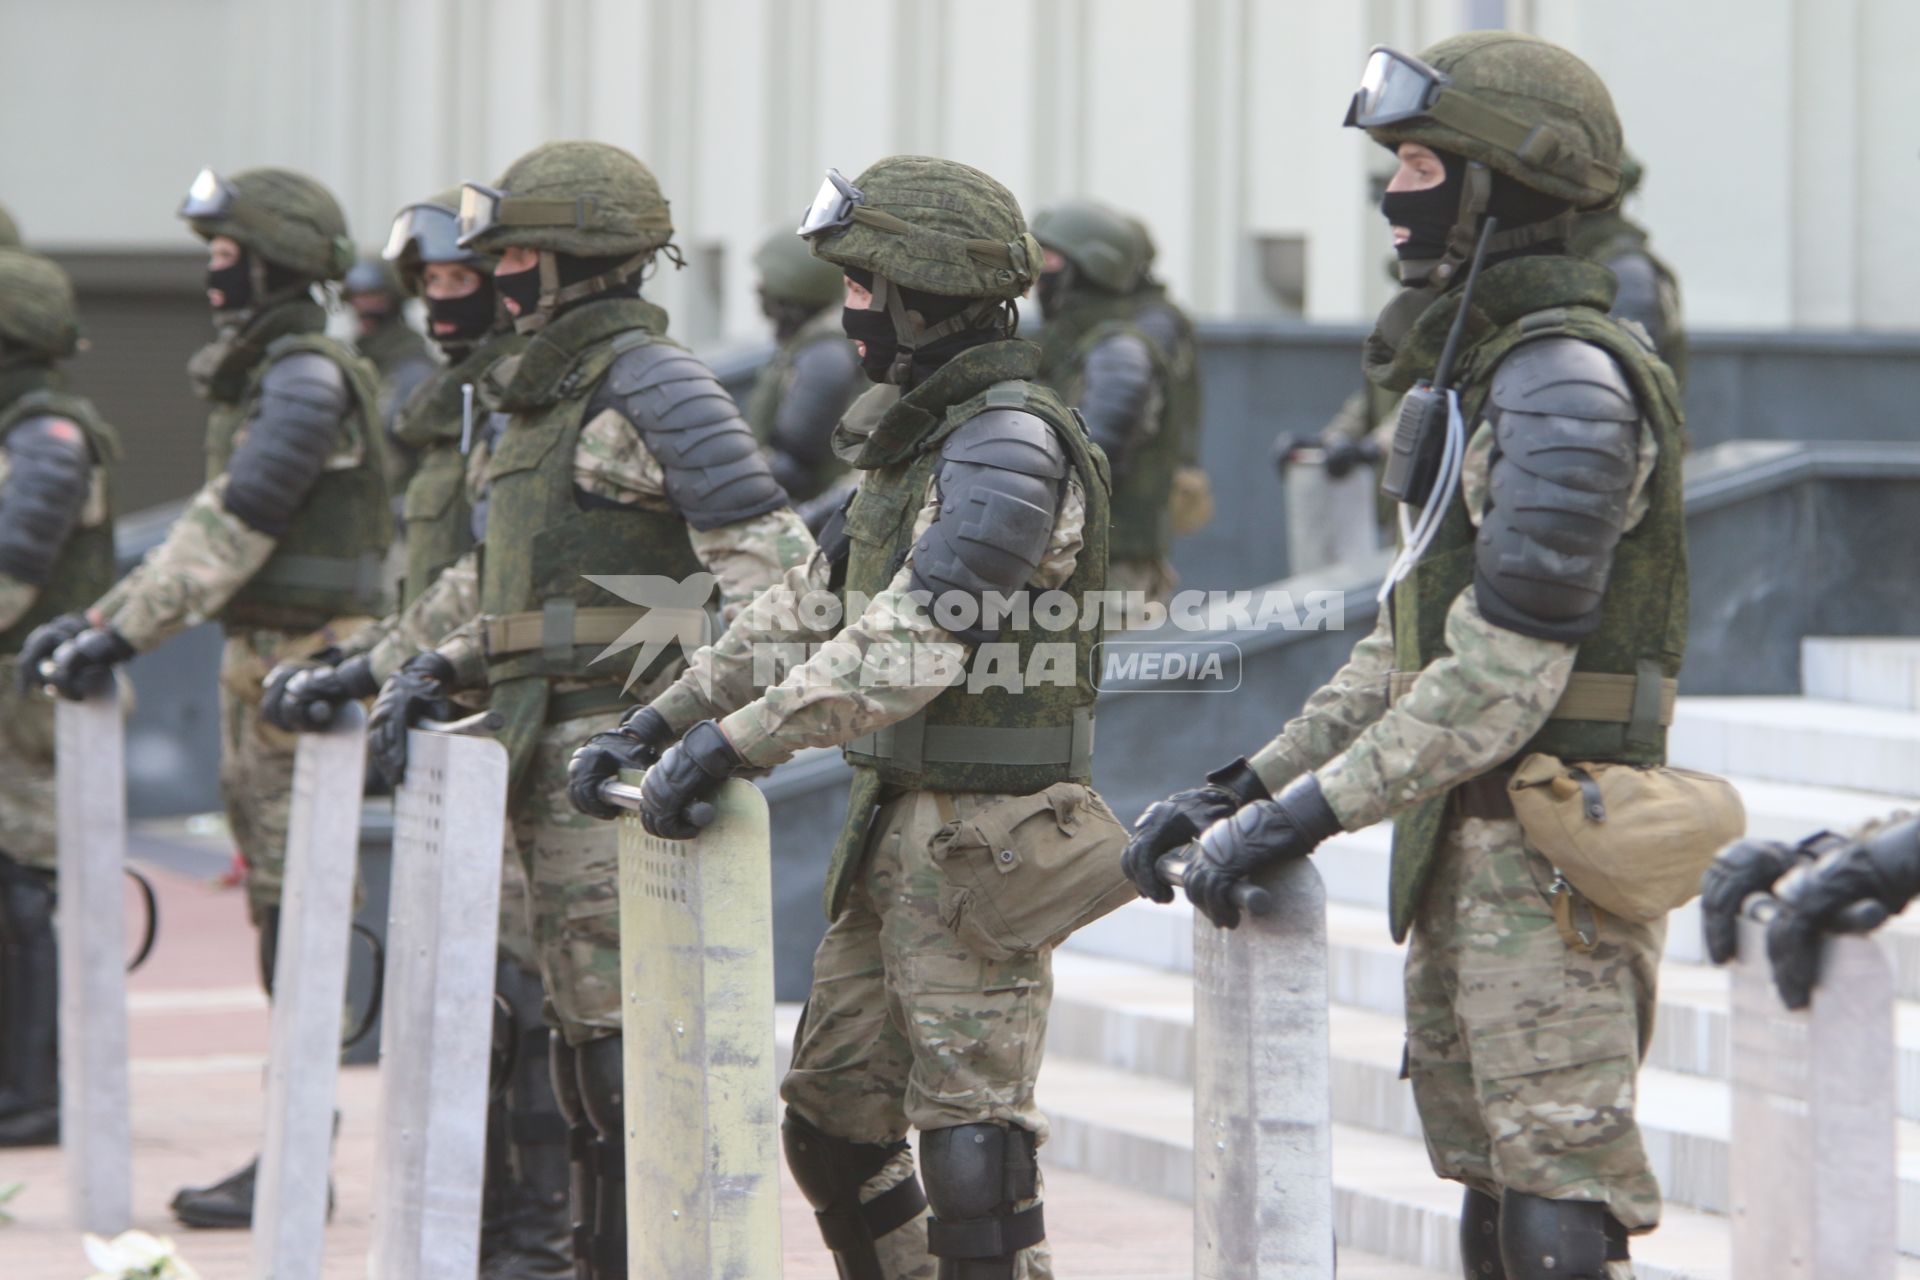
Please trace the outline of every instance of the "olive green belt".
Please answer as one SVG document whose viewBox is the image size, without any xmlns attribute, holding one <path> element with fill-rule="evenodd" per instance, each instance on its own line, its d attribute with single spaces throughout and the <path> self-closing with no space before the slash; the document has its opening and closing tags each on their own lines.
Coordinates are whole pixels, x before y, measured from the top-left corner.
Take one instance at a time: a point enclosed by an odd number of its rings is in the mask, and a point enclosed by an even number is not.
<svg viewBox="0 0 1920 1280">
<path fill-rule="evenodd" d="M 617 683 L 608 683 L 550 695 L 547 706 L 546 721 L 551 724 L 586 716 L 630 708 L 636 704 L 629 691 Z"/>
<path fill-rule="evenodd" d="M 1651 698 L 1657 695 L 1658 701 L 1654 722 L 1661 726 L 1672 725 L 1677 694 L 1677 680 L 1661 677 L 1656 688 L 1650 680 L 1644 705 L 1640 678 L 1630 674 L 1574 672 L 1549 717 L 1553 720 L 1632 724 L 1641 718 L 1636 712 L 1653 710 Z M 1390 674 L 1389 701 L 1397 701 L 1411 690 L 1421 672 L 1396 671 Z"/>
<path fill-rule="evenodd" d="M 1036 765 L 1067 764 L 1077 777 L 1091 771 L 1094 718 L 1091 708 L 1076 709 L 1070 724 L 1034 728 L 927 724 L 923 712 L 846 743 L 846 753 L 875 757 L 912 771 L 927 763 Z"/>
<path fill-rule="evenodd" d="M 657 616 L 635 606 L 579 607 L 569 600 L 552 600 L 540 611 L 487 616 L 483 623 L 483 639 L 487 656 L 494 658 L 541 650 L 562 661 L 571 657 L 575 646 L 606 645 L 625 638 L 636 643 L 647 640 L 669 641 L 678 638 L 679 620 L 673 612 Z"/>
</svg>

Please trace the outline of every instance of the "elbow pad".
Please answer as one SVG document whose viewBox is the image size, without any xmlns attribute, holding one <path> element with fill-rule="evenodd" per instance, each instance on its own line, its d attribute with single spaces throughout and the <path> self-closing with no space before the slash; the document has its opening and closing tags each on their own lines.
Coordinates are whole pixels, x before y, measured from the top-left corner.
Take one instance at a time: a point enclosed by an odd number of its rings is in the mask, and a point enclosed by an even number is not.
<svg viewBox="0 0 1920 1280">
<path fill-rule="evenodd" d="M 1481 613 L 1496 625 L 1531 637 L 1577 643 L 1597 630 L 1616 546 L 1623 533 L 1639 456 L 1640 416 L 1632 389 L 1611 357 L 1599 348 L 1571 337 L 1548 337 L 1516 347 L 1495 372 L 1489 402 L 1494 441 L 1487 505 L 1475 547 L 1475 592 Z"/>
<path fill-rule="evenodd" d="M 1083 392 L 1078 406 L 1091 438 L 1107 455 L 1111 467 L 1117 471 L 1124 465 L 1126 451 L 1143 427 L 1155 379 L 1154 360 L 1145 340 L 1130 333 L 1119 333 L 1097 344 L 1087 356 L 1083 376 Z"/>
<path fill-rule="evenodd" d="M 927 591 L 936 599 L 946 592 L 964 592 L 979 599 L 989 592 L 1008 594 L 1025 587 L 1046 551 L 1059 507 L 1068 465 L 1064 449 L 1045 420 L 1018 409 L 990 409 L 960 426 L 945 444 L 938 474 L 939 514 L 913 547 L 911 589 Z M 979 629 L 955 634 L 968 643 L 982 643 L 991 633 Z"/>
<path fill-rule="evenodd" d="M 275 361 L 262 380 L 258 406 L 242 443 L 236 448 L 227 468 L 226 509 L 253 528 L 274 538 L 283 535 L 319 477 L 340 436 L 341 425 L 352 404 L 344 373 L 333 361 L 318 353 L 298 352 Z"/>
<path fill-rule="evenodd" d="M 787 495 L 774 478 L 747 423 L 712 371 L 693 354 L 664 343 L 648 343 L 623 352 L 614 362 L 588 410 L 589 419 L 602 407 L 612 407 L 640 431 L 645 444 L 664 469 L 668 497 L 690 526 L 702 531 L 740 522 L 788 505 Z"/>
<path fill-rule="evenodd" d="M 9 467 L 4 487 L 0 489 L 0 570 L 21 582 L 44 588 L 58 556 L 78 520 L 87 498 L 91 481 L 90 450 L 78 426 L 65 418 L 44 414 L 23 420 L 5 438 Z"/>
</svg>

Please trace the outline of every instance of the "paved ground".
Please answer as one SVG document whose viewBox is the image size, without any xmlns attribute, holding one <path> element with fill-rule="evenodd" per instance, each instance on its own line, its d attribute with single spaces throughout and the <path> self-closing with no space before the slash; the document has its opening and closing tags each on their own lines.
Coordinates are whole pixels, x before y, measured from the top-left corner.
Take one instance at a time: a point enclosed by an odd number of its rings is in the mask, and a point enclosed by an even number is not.
<svg viewBox="0 0 1920 1280">
<path fill-rule="evenodd" d="M 241 894 L 181 870 L 203 871 L 219 860 L 167 857 L 149 869 L 161 897 L 165 932 L 149 964 L 131 979 L 131 1040 L 133 1057 L 135 1226 L 174 1236 L 182 1254 L 206 1280 L 242 1280 L 247 1274 L 247 1235 L 242 1232 L 190 1232 L 174 1227 L 165 1207 L 176 1186 L 215 1179 L 244 1162 L 255 1150 L 261 1103 L 261 1066 L 268 1035 L 267 1008 L 254 980 L 252 941 Z M 1081 1174 L 1048 1174 L 1048 1215 L 1059 1276 L 1106 1280 L 1169 1280 L 1189 1274 L 1191 1217 L 1185 1207 L 1107 1186 Z M 78 1280 L 88 1274 L 76 1231 L 67 1226 L 62 1157 L 57 1150 L 0 1152 L 0 1185 L 22 1180 L 27 1186 L 7 1207 L 16 1221 L 0 1228 L 0 1275 L 9 1280 Z M 342 1120 L 336 1164 L 338 1210 L 327 1240 L 324 1274 L 330 1280 L 365 1276 L 377 1087 L 374 1068 L 345 1068 L 340 1077 Z M 783 1199 L 786 1280 L 833 1280 L 833 1267 L 819 1247 L 806 1204 L 789 1184 Z M 1369 1259 L 1346 1256 L 1340 1272 L 1353 1280 L 1406 1280 L 1416 1274 Z"/>
</svg>

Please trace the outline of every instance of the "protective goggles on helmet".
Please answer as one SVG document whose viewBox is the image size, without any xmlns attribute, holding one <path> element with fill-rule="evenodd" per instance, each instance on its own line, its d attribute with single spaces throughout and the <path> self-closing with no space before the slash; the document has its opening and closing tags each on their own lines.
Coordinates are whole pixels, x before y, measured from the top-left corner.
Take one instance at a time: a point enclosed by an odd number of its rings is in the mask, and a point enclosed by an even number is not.
<svg viewBox="0 0 1920 1280">
<path fill-rule="evenodd" d="M 409 259 L 421 262 L 452 262 L 467 261 L 475 255 L 459 245 L 460 223 L 458 214 L 447 206 L 430 203 L 420 203 L 404 207 L 395 217 L 381 257 L 392 262 Z"/>
<path fill-rule="evenodd" d="M 804 239 L 830 231 L 844 231 L 854 223 L 857 208 L 865 202 L 865 195 L 845 178 L 837 168 L 829 168 L 820 187 L 795 233 Z"/>
<path fill-rule="evenodd" d="M 548 198 L 519 196 L 477 183 L 463 184 L 458 221 L 458 246 L 466 248 L 481 234 L 500 228 L 557 228 L 584 229 L 594 226 L 595 199 L 591 195 L 572 198 Z"/>
<path fill-rule="evenodd" d="M 178 211 L 178 216 L 185 219 L 221 220 L 232 216 L 240 198 L 239 192 L 230 182 L 210 168 L 203 168 L 196 176 Z"/>
<path fill-rule="evenodd" d="M 1375 46 L 1368 57 L 1359 86 L 1353 96 L 1345 122 L 1348 127 L 1374 128 L 1429 114 L 1450 80 L 1447 75 L 1414 57 L 1383 46 Z"/>
</svg>

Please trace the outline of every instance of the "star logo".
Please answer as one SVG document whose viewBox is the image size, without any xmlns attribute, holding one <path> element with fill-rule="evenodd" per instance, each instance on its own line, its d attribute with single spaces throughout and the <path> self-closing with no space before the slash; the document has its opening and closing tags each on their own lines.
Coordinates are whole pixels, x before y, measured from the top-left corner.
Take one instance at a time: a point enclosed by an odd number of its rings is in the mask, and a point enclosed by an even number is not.
<svg viewBox="0 0 1920 1280">
<path fill-rule="evenodd" d="M 670 642 L 677 642 L 685 656 L 710 642 L 710 618 L 704 606 L 718 580 L 712 573 L 700 572 L 681 580 L 658 575 L 584 575 L 587 580 L 640 609 L 640 617 L 590 661 L 589 665 L 638 646 L 638 650 L 622 689 L 629 691 Z"/>
</svg>

